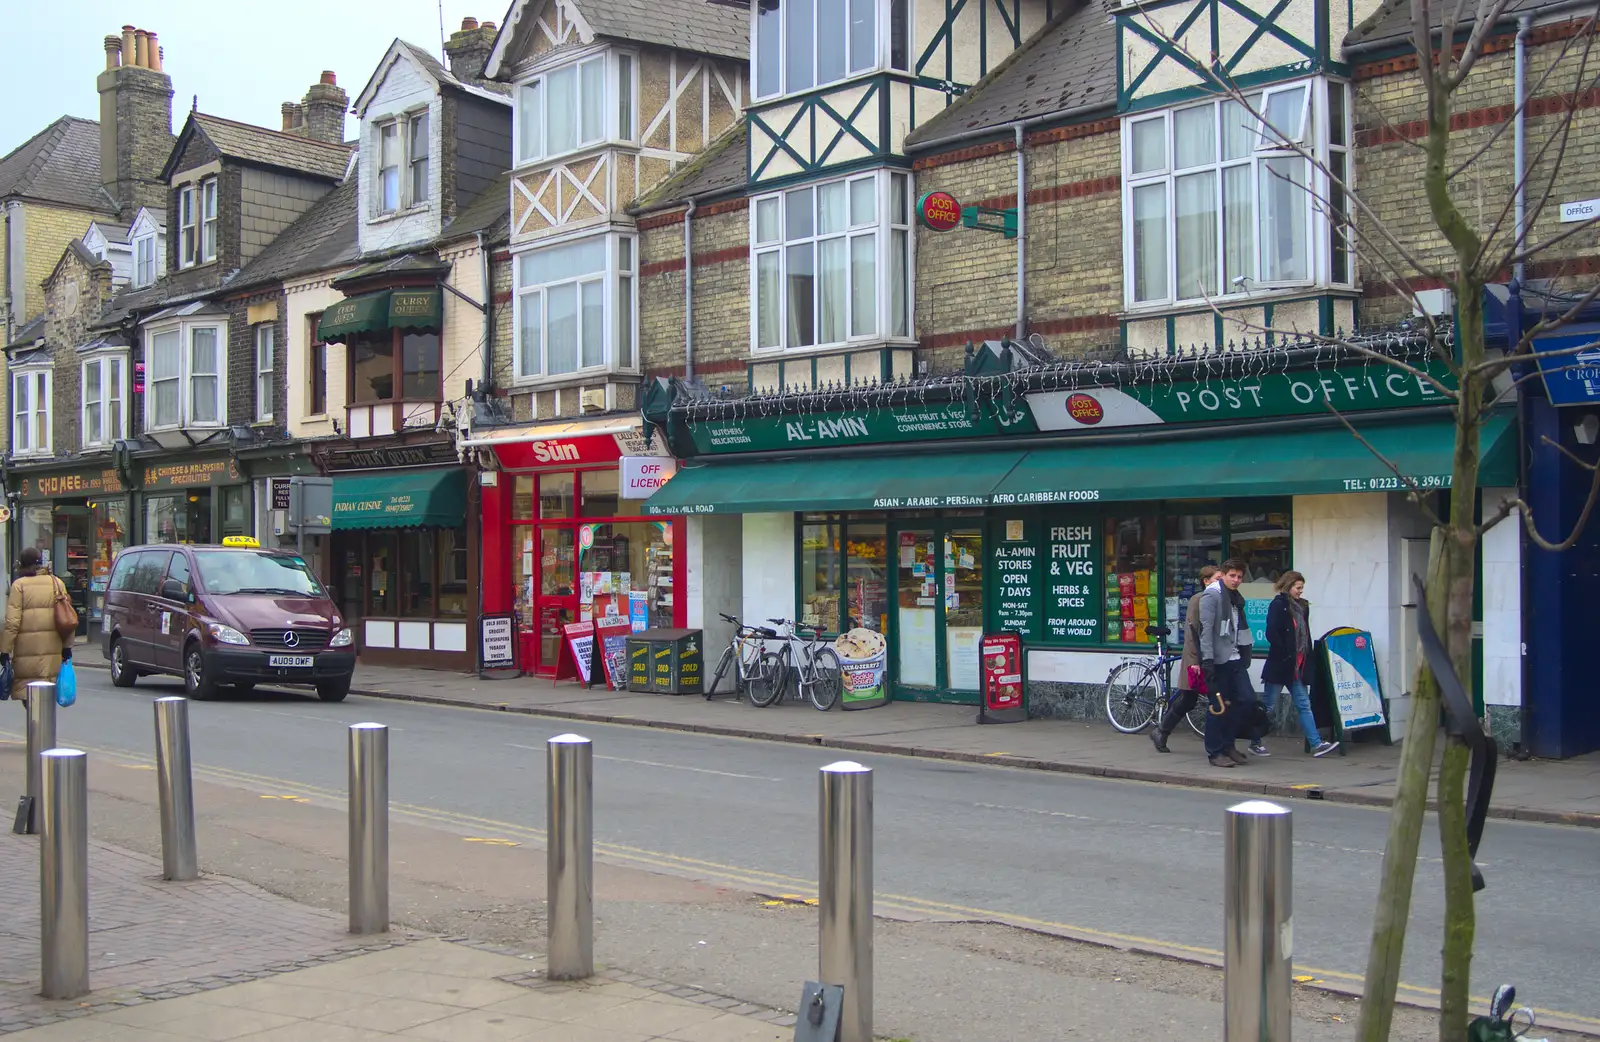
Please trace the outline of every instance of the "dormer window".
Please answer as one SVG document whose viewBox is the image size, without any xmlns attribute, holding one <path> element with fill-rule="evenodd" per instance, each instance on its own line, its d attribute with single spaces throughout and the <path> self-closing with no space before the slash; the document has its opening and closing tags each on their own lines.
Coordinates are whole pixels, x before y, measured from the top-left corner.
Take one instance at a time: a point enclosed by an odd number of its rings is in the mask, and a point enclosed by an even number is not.
<svg viewBox="0 0 1600 1042">
<path fill-rule="evenodd" d="M 134 242 L 135 262 L 134 287 L 144 287 L 154 283 L 156 276 L 156 238 L 154 233 L 137 238 Z"/>
<path fill-rule="evenodd" d="M 429 174 L 430 122 L 428 110 L 378 123 L 377 212 L 383 214 L 426 205 L 429 200 Z"/>
<path fill-rule="evenodd" d="M 877 69 L 882 63 L 878 47 L 880 10 L 887 9 L 890 44 L 889 68 L 907 69 L 907 0 L 755 0 L 755 31 L 754 35 L 755 95 L 758 99 L 805 91 Z"/>
<path fill-rule="evenodd" d="M 597 55 L 542 74 L 522 84 L 517 92 L 516 153 L 521 162 L 535 161 L 569 153 L 609 139 L 631 141 L 635 137 L 634 58 L 631 54 Z M 614 71 L 608 76 L 608 61 Z"/>
<path fill-rule="evenodd" d="M 213 176 L 195 184 L 186 184 L 179 189 L 180 269 L 216 260 L 218 244 L 218 209 L 217 180 Z"/>
</svg>

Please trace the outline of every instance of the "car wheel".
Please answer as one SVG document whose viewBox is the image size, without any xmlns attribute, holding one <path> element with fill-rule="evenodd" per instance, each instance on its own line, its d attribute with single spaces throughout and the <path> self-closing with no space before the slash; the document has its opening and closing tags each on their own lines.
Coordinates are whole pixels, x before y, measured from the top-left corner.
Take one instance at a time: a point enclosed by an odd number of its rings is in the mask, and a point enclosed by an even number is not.
<svg viewBox="0 0 1600 1042">
<path fill-rule="evenodd" d="M 184 679 L 186 692 L 190 698 L 197 700 L 206 700 L 216 697 L 216 683 L 207 673 L 201 648 L 198 642 L 192 642 L 186 647 L 184 661 Z"/>
<path fill-rule="evenodd" d="M 349 677 L 338 680 L 318 683 L 316 687 L 317 693 L 321 700 L 327 702 L 340 702 L 344 700 L 349 692 L 351 682 Z"/>
<path fill-rule="evenodd" d="M 113 641 L 111 649 L 111 662 L 110 666 L 111 678 L 114 686 L 125 688 L 132 687 L 137 679 L 137 673 L 128 665 L 124 643 L 119 639 Z"/>
</svg>

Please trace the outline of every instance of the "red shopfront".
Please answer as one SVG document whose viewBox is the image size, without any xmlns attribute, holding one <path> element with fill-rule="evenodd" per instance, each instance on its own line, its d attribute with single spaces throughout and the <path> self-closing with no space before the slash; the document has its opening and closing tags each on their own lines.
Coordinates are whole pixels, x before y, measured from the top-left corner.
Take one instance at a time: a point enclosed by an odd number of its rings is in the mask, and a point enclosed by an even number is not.
<svg viewBox="0 0 1600 1042">
<path fill-rule="evenodd" d="M 467 442 L 470 446 L 493 449 L 500 469 L 483 473 L 483 596 L 486 613 L 515 612 L 523 669 L 547 675 L 556 672 L 565 624 L 609 615 L 633 618 L 635 629 L 685 626 L 683 518 L 643 516 L 643 501 L 622 496 L 620 460 L 628 455 L 659 455 L 661 450 L 642 441 L 637 424 L 612 421 L 577 421 L 500 431 Z"/>
</svg>

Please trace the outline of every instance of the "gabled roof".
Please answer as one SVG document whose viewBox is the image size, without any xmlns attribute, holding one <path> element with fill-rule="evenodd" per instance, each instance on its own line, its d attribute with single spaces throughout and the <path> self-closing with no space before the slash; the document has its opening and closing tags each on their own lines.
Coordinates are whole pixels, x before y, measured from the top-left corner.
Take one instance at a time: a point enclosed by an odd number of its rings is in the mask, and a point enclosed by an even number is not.
<svg viewBox="0 0 1600 1042">
<path fill-rule="evenodd" d="M 591 34 L 636 43 L 650 43 L 689 51 L 748 61 L 750 52 L 750 12 L 747 6 L 700 0 L 568 0 L 568 5 Z M 513 0 L 485 66 L 485 77 L 499 79 L 506 73 L 505 56 L 526 16 L 541 8 L 550 0 Z"/>
<path fill-rule="evenodd" d="M 459 79 L 438 59 L 424 49 L 401 39 L 396 38 L 353 103 L 352 110 L 358 117 L 362 117 L 375 98 L 381 84 L 397 60 L 406 59 L 425 77 L 432 81 L 436 89 L 454 89 L 480 98 L 510 106 L 509 87 L 502 93 L 501 85 L 495 84 L 492 90 Z"/>
<path fill-rule="evenodd" d="M 165 233 L 165 210 L 147 207 L 141 207 L 135 214 L 129 226 L 129 232 L 130 238 L 136 229 L 140 228 L 142 222 L 147 220 L 156 232 Z"/>
<path fill-rule="evenodd" d="M 1359 25 L 1344 37 L 1343 46 L 1346 51 L 1358 52 L 1396 45 L 1410 45 L 1412 5 L 1404 0 L 1387 0 L 1376 8 L 1374 20 L 1364 29 Z M 1565 0 L 1510 0 L 1501 18 L 1502 25 L 1510 26 L 1519 15 L 1537 15 L 1546 8 L 1570 8 L 1574 6 Z M 1447 12 L 1452 5 L 1440 3 L 1431 6 L 1430 13 L 1433 28 L 1437 33 L 1449 16 Z M 1463 32 L 1469 30 L 1477 16 L 1474 5 L 1467 5 L 1463 19 L 1457 28 Z M 1573 10 L 1568 15 L 1577 18 L 1585 17 L 1583 12 Z"/>
<path fill-rule="evenodd" d="M 1117 56 L 1114 18 L 1115 0 L 1082 0 L 1061 12 L 1008 57 L 959 100 L 906 137 L 907 150 L 932 147 L 944 141 L 1001 128 L 1021 120 L 1032 120 L 1116 104 Z"/>
<path fill-rule="evenodd" d="M 350 161 L 351 149 L 343 143 L 330 143 L 194 112 L 189 115 L 176 141 L 161 175 L 164 180 L 171 177 L 176 163 L 194 134 L 201 133 L 224 159 L 280 169 L 303 175 L 338 181 L 343 179 Z"/>
<path fill-rule="evenodd" d="M 632 212 L 643 213 L 698 199 L 742 191 L 746 183 L 747 169 L 747 124 L 742 118 L 716 138 L 697 156 L 645 194 L 630 208 Z"/>
<path fill-rule="evenodd" d="M 229 290 L 271 282 L 336 266 L 355 256 L 358 225 L 358 177 L 350 177 L 316 202 L 312 207 L 268 244 L 229 284 Z"/>
<path fill-rule="evenodd" d="M 113 214 L 117 211 L 116 203 L 102 187 L 100 177 L 100 130 L 97 122 L 64 115 L 0 159 L 0 198 L 13 196 Z"/>
<path fill-rule="evenodd" d="M 130 226 L 108 221 L 91 221 L 91 230 L 97 229 L 101 235 L 108 243 L 126 245 L 130 244 Z"/>
</svg>

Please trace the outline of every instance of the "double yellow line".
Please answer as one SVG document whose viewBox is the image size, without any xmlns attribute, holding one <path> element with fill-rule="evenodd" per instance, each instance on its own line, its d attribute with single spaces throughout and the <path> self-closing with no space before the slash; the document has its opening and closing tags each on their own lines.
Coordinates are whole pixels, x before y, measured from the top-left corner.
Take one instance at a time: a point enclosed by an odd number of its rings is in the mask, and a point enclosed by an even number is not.
<svg viewBox="0 0 1600 1042">
<path fill-rule="evenodd" d="M 908 895 L 875 891 L 875 909 L 919 919 L 969 920 L 998 923 L 1120 948 L 1130 947 L 1189 957 L 1197 961 L 1221 965 L 1221 950 L 1029 917 L 1013 913 L 923 899 Z M 608 861 L 751 891 L 758 895 L 811 901 L 817 898 L 816 880 L 612 843 L 595 842 L 595 853 Z M 488 840 L 545 842 L 546 831 L 527 825 L 413 804 L 390 801 L 391 813 L 407 819 L 450 828 L 477 842 Z M 269 793 L 314 798 L 339 806 L 348 799 L 346 791 L 216 766 L 194 764 L 195 774 L 226 784 Z M 1600 1018 L 1549 1009 L 1534 1008 L 1541 1021 L 1557 1020 L 1579 1029 L 1600 1029 Z M 125 750 L 81 748 L 111 757 L 119 768 L 148 769 L 154 760 Z M 1295 965 L 1309 979 L 1335 980 L 1359 987 L 1365 982 L 1360 974 Z M 1400 991 L 1417 997 L 1437 1000 L 1439 989 L 1400 983 Z M 1473 1004 L 1487 1007 L 1488 997 L 1472 996 Z"/>
</svg>

